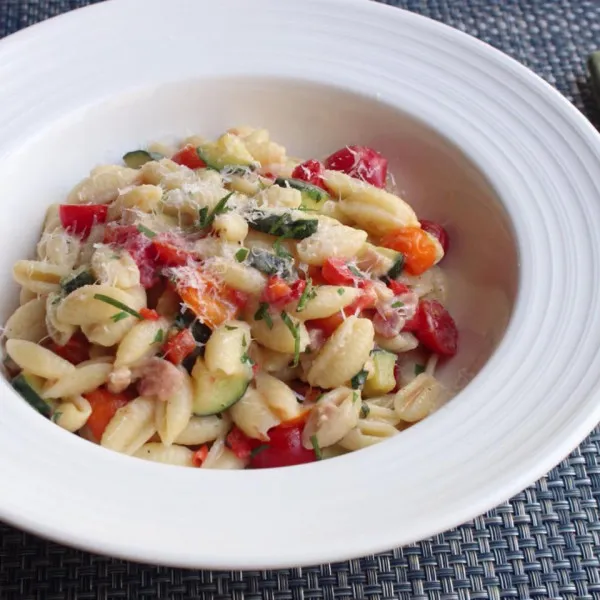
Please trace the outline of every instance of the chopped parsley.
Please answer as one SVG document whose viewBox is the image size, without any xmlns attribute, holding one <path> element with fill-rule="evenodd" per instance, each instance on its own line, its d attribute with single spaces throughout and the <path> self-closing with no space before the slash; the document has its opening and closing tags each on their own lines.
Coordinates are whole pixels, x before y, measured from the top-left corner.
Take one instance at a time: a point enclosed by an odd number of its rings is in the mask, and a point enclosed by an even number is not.
<svg viewBox="0 0 600 600">
<path fill-rule="evenodd" d="M 323 458 L 322 451 L 319 445 L 318 440 L 316 435 L 312 435 L 310 438 L 311 443 L 316 456 L 317 460 L 322 460 Z"/>
<path fill-rule="evenodd" d="M 294 360 L 292 364 L 293 368 L 299 365 L 300 346 L 300 342 L 299 325 L 293 323 L 292 318 L 284 311 L 281 312 L 281 317 L 284 323 L 292 335 L 294 339 Z"/>
<path fill-rule="evenodd" d="M 404 306 L 404 302 L 400 301 L 396 301 L 391 305 L 393 309 L 394 308 L 399 308 Z"/>
<path fill-rule="evenodd" d="M 307 304 L 310 300 L 314 299 L 316 295 L 316 291 L 313 287 L 312 280 L 309 276 L 306 281 L 306 286 L 301 295 L 297 305 L 296 312 L 302 312 L 305 308 Z"/>
<path fill-rule="evenodd" d="M 221 199 L 219 201 L 212 211 L 209 213 L 207 207 L 204 207 L 199 210 L 199 227 L 204 228 L 210 226 L 214 221 L 215 217 L 226 212 L 230 209 L 226 206 L 229 199 L 234 193 L 233 190 Z"/>
<path fill-rule="evenodd" d="M 127 313 L 141 320 L 144 320 L 140 313 L 131 308 L 117 300 L 109 296 L 101 294 L 95 294 L 92 298 L 99 300 L 115 307 L 119 309 L 125 313 Z M 115 315 L 113 315 L 112 320 L 116 322 L 126 317 L 122 315 L 124 313 L 118 313 Z"/>
<path fill-rule="evenodd" d="M 232 326 L 226 325 L 225 324 L 225 329 L 229 331 L 232 331 L 237 329 L 237 328 Z M 244 340 L 245 342 L 245 337 Z"/>
<path fill-rule="evenodd" d="M 370 413 L 370 409 L 369 405 L 363 402 L 361 406 L 360 413 L 360 418 L 367 418 Z"/>
<path fill-rule="evenodd" d="M 259 305 L 259 307 L 254 316 L 255 321 L 265 320 L 266 323 L 269 329 L 273 329 L 273 322 L 271 317 L 268 311 L 269 307 L 269 303 L 264 302 Z"/>
<path fill-rule="evenodd" d="M 359 399 L 360 395 L 358 391 L 353 391 L 353 395 L 352 402 L 353 404 Z"/>
<path fill-rule="evenodd" d="M 425 366 L 421 364 L 415 364 L 414 371 L 415 375 L 417 376 L 424 372 L 425 370 Z"/>
<path fill-rule="evenodd" d="M 164 339 L 164 331 L 161 329 L 159 329 L 156 334 L 154 338 L 153 343 L 162 343 Z"/>
<path fill-rule="evenodd" d="M 247 352 L 246 350 L 241 357 L 240 359 L 242 364 L 254 365 L 254 362 L 250 357 Z"/>
<path fill-rule="evenodd" d="M 341 296 L 345 294 L 345 289 L 343 288 L 338 288 L 337 290 L 337 294 Z"/>
<path fill-rule="evenodd" d="M 238 263 L 242 263 L 247 257 L 249 253 L 249 250 L 245 248 L 240 248 L 235 254 L 235 258 Z"/>
<path fill-rule="evenodd" d="M 356 375 L 351 378 L 351 385 L 353 389 L 360 389 L 365 383 L 368 376 L 368 371 L 361 369 Z"/>
<path fill-rule="evenodd" d="M 145 235 L 147 237 L 151 239 L 154 238 L 157 234 L 142 224 L 138 224 L 137 226 L 137 230 L 141 233 Z"/>
</svg>

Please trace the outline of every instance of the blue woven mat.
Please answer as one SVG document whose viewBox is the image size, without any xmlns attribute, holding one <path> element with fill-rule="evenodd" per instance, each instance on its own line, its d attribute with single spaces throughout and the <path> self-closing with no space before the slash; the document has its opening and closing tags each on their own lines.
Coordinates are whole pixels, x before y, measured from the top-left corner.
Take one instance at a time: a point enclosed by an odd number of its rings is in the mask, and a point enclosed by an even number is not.
<svg viewBox="0 0 600 600">
<path fill-rule="evenodd" d="M 262 598 L 274 600 L 383 599 L 520 599 L 600 599 L 600 427 L 575 452 L 540 481 L 505 504 L 463 526 L 414 545 L 354 561 L 308 568 L 263 572 L 228 572 L 189 571 L 140 565 L 72 550 L 21 532 L 0 523 L 0 596 L 1 600 L 56 599 L 156 599 L 256 600 Z M 600 112 L 593 105 L 585 68 L 586 55 L 600 46 L 600 0 L 382 0 L 444 22 L 476 36 L 501 49 L 541 75 L 577 105 L 596 125 L 600 125 Z M 0 0 L 0 37 L 43 19 L 92 2 L 84 0 Z"/>
</svg>

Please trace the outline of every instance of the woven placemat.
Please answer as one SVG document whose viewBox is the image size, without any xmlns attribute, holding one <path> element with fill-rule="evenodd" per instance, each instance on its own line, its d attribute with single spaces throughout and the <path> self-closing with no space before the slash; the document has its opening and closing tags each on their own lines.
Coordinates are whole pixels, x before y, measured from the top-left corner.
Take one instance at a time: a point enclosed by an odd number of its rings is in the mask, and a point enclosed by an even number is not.
<svg viewBox="0 0 600 600">
<path fill-rule="evenodd" d="M 146 566 L 76 551 L 26 534 L 0 523 L 0 596 L 1 600 L 141 599 L 216 599 L 327 600 L 332 598 L 359 599 L 520 599 L 600 599 L 600 427 L 573 454 L 533 486 L 501 506 L 463 526 L 417 544 L 358 560 L 308 568 L 261 572 L 226 572 L 192 571 Z M 541 75 L 579 107 L 596 125 L 600 125 L 600 111 L 594 107 L 585 68 L 586 55 L 600 46 L 600 0 L 382 0 L 444 22 L 476 36 L 501 49 Z M 0 0 L 0 37 L 45 18 L 92 2 L 83 0 Z"/>
</svg>

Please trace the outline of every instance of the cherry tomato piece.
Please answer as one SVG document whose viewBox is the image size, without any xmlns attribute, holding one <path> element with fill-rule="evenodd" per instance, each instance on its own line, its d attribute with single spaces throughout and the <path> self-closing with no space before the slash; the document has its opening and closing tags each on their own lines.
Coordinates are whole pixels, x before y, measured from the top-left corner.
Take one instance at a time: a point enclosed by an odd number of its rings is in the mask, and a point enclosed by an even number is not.
<svg viewBox="0 0 600 600">
<path fill-rule="evenodd" d="M 191 169 L 206 168 L 206 163 L 200 158 L 195 148 L 192 144 L 188 144 L 177 152 L 171 158 L 172 161 L 185 166 Z"/>
<path fill-rule="evenodd" d="M 418 340 L 428 349 L 437 354 L 450 357 L 455 355 L 458 349 L 458 331 L 455 322 L 449 313 L 442 304 L 434 300 L 422 300 L 419 304 L 417 311 L 417 323 L 415 333 Z"/>
<path fill-rule="evenodd" d="M 432 221 L 426 220 L 421 220 L 421 227 L 423 230 L 437 238 L 445 254 L 447 253 L 449 246 L 449 237 L 447 232 L 445 228 L 439 224 Z"/>
<path fill-rule="evenodd" d="M 234 426 L 228 434 L 226 438 L 226 445 L 237 457 L 243 460 L 248 459 L 254 449 L 262 443 L 246 435 L 241 429 L 234 425 Z"/>
<path fill-rule="evenodd" d="M 84 395 L 92 407 L 92 412 L 86 423 L 86 426 L 96 441 L 99 442 L 108 424 L 118 410 L 127 404 L 130 400 L 126 394 L 114 394 L 103 388 L 99 388 L 91 392 Z"/>
<path fill-rule="evenodd" d="M 146 320 L 153 321 L 157 321 L 160 317 L 156 310 L 147 308 L 140 308 L 139 313 L 145 321 Z"/>
<path fill-rule="evenodd" d="M 324 178 L 324 173 L 325 169 L 323 164 L 319 161 L 311 159 L 295 167 L 291 176 L 292 178 L 301 180 L 322 188 L 325 189 Z"/>
<path fill-rule="evenodd" d="M 322 269 L 322 277 L 331 285 L 353 286 L 357 278 L 352 272 L 346 263 L 343 259 L 330 257 L 325 260 Z"/>
<path fill-rule="evenodd" d="M 404 227 L 386 234 L 381 240 L 381 245 L 403 253 L 405 257 L 405 267 L 408 272 L 414 275 L 420 275 L 434 265 L 437 258 L 437 250 L 436 245 L 429 237 L 425 231 L 418 227 Z"/>
<path fill-rule="evenodd" d="M 330 155 L 325 161 L 325 167 L 330 170 L 340 171 L 380 188 L 384 188 L 386 184 L 388 161 L 383 156 L 373 149 L 365 146 L 347 146 Z"/>
<path fill-rule="evenodd" d="M 193 352 L 196 348 L 196 342 L 191 332 L 187 329 L 183 329 L 168 339 L 165 343 L 163 349 L 165 359 L 176 365 L 181 364 L 185 358 Z"/>
<path fill-rule="evenodd" d="M 277 306 L 285 305 L 300 298 L 306 286 L 306 281 L 298 279 L 294 283 L 290 285 L 284 280 L 277 276 L 270 276 L 266 286 L 261 296 L 261 301 Z"/>
<path fill-rule="evenodd" d="M 88 340 L 81 332 L 77 332 L 62 346 L 52 342 L 48 343 L 48 348 L 56 354 L 75 365 L 90 359 L 89 353 L 90 343 Z"/>
<path fill-rule="evenodd" d="M 304 419 L 302 422 L 293 424 L 288 426 L 284 424 L 273 428 L 268 431 L 269 441 L 267 444 L 262 444 L 255 448 L 251 456 L 249 466 L 256 469 L 263 468 L 272 468 L 296 465 L 313 462 L 317 459 L 313 449 L 306 449 L 302 444 L 302 432 L 304 428 Z"/>
<path fill-rule="evenodd" d="M 85 239 L 89 236 L 92 228 L 96 223 L 104 223 L 107 217 L 108 205 L 60 205 L 59 210 L 59 215 L 62 225 L 67 232 Z"/>
<path fill-rule="evenodd" d="M 176 236 L 165 234 L 160 234 L 151 240 L 157 256 L 156 260 L 159 264 L 169 266 L 182 266 L 188 263 L 192 256 L 183 246 L 183 241 Z"/>
<path fill-rule="evenodd" d="M 394 280 L 390 280 L 387 286 L 391 289 L 395 296 L 398 296 L 405 293 L 409 292 L 410 288 L 406 285 L 402 283 L 398 282 Z"/>
</svg>

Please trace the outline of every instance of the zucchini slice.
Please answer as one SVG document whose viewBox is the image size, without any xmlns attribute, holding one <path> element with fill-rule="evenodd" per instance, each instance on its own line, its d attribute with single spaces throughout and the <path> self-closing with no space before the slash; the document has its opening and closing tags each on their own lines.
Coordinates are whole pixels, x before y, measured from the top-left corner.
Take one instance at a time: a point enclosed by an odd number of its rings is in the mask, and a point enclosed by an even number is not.
<svg viewBox="0 0 600 600">
<path fill-rule="evenodd" d="M 302 180 L 291 178 L 275 178 L 275 184 L 281 187 L 290 187 L 299 190 L 301 193 L 302 198 L 301 207 L 312 210 L 318 210 L 329 196 L 323 189 Z"/>
<path fill-rule="evenodd" d="M 266 250 L 259 248 L 255 248 L 247 255 L 247 263 L 252 267 L 267 275 L 278 275 L 286 280 L 296 276 L 296 272 L 291 261 Z"/>
<path fill-rule="evenodd" d="M 198 358 L 192 372 L 192 376 L 194 383 L 193 413 L 197 416 L 207 416 L 221 413 L 229 408 L 242 398 L 250 382 L 250 377 L 245 375 L 230 376 L 220 371 L 216 373 L 212 372 L 207 369 L 203 359 Z"/>
<path fill-rule="evenodd" d="M 44 382 L 43 378 L 27 373 L 23 372 L 12 380 L 12 385 L 17 392 L 25 399 L 27 403 L 44 416 L 50 418 L 53 411 L 53 405 L 45 401 L 41 396 L 41 390 Z"/>
<path fill-rule="evenodd" d="M 393 353 L 378 349 L 372 352 L 372 358 L 374 368 L 372 374 L 367 379 L 363 388 L 363 397 L 373 397 L 385 394 L 393 390 L 396 385 L 394 370 L 397 356 Z"/>
<path fill-rule="evenodd" d="M 138 169 L 146 163 L 155 160 L 159 160 L 165 157 L 161 154 L 153 152 L 149 152 L 145 150 L 138 149 L 133 151 L 127 152 L 122 158 L 125 163 L 129 168 Z"/>
</svg>

